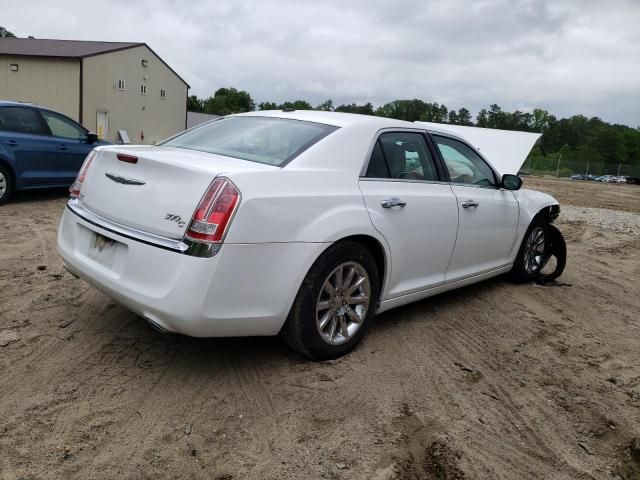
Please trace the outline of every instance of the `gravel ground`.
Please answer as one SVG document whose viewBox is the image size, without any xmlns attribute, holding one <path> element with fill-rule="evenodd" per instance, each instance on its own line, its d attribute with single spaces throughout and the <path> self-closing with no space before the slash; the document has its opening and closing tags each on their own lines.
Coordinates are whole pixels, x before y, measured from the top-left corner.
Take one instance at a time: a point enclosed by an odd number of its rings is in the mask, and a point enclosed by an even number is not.
<svg viewBox="0 0 640 480">
<path fill-rule="evenodd" d="M 65 192 L 20 194 L 13 203 L 0 207 L 0 479 L 105 479 L 116 478 L 271 479 L 576 479 L 639 480 L 640 474 L 640 240 L 638 229 L 640 187 L 526 178 L 526 186 L 554 193 L 564 205 L 557 224 L 567 240 L 568 262 L 563 276 L 550 286 L 513 285 L 501 277 L 378 315 L 359 348 L 338 361 L 311 363 L 288 351 L 277 338 L 197 339 L 178 336 L 156 336 L 139 318 L 91 287 L 65 273 L 55 249 L 56 228 L 65 202 Z"/>
<path fill-rule="evenodd" d="M 561 213 L 563 221 L 580 223 L 620 233 L 627 233 L 633 235 L 640 235 L 640 214 L 609 209 L 581 207 L 569 206 L 562 206 Z M 638 192 L 640 196 L 640 187 Z"/>
</svg>

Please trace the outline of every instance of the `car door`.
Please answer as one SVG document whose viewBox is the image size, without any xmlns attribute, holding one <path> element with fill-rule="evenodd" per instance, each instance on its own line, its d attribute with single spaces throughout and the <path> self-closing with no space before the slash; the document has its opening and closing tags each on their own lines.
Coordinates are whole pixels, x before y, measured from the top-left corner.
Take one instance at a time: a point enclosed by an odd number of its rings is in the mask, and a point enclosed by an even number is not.
<svg viewBox="0 0 640 480">
<path fill-rule="evenodd" d="M 391 253 L 386 298 L 392 298 L 426 289 L 444 282 L 446 270 L 454 248 L 458 224 L 458 211 L 456 198 L 443 177 L 443 172 L 425 135 L 420 131 L 386 131 L 380 134 L 374 144 L 367 167 L 360 179 L 359 185 L 373 225 L 385 238 Z"/>
<path fill-rule="evenodd" d="M 58 113 L 42 109 L 38 111 L 40 112 L 54 139 L 58 153 L 58 171 L 59 183 L 67 185 L 72 184 L 76 177 L 78 171 L 89 152 L 93 149 L 93 145 L 88 143 L 87 130 L 77 123 L 65 116 Z"/>
<path fill-rule="evenodd" d="M 490 271 L 510 264 L 519 218 L 519 205 L 513 192 L 499 187 L 500 179 L 487 162 L 470 146 L 461 140 L 447 136 L 433 134 L 432 138 L 447 169 L 453 192 L 457 199 L 459 211 L 459 225 L 455 248 L 446 275 L 446 280 L 451 281 Z"/>
<path fill-rule="evenodd" d="M 59 183 L 57 172 L 57 150 L 50 137 L 47 128 L 35 109 L 29 106 L 0 106 L 0 139 L 3 148 L 13 165 L 17 188 L 25 188 L 55 185 Z"/>
</svg>

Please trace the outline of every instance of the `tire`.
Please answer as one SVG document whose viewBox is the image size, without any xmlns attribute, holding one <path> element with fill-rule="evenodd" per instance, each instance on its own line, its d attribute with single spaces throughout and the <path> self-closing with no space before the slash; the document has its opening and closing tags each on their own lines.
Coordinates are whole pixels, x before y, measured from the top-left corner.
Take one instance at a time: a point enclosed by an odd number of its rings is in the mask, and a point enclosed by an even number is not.
<svg viewBox="0 0 640 480">
<path fill-rule="evenodd" d="M 2 204 L 9 200 L 13 192 L 13 188 L 14 188 L 12 176 L 11 174 L 4 166 L 0 165 L 0 204 Z"/>
<path fill-rule="evenodd" d="M 566 264 L 566 245 L 563 237 L 558 229 L 546 221 L 545 217 L 537 216 L 532 222 L 526 232 L 510 274 L 513 281 L 519 283 L 535 282 L 541 284 L 546 284 L 554 280 L 562 274 Z M 544 273 L 543 269 L 551 257 L 556 257 L 556 267 L 551 273 Z M 541 243 L 542 249 L 532 248 Z"/>
<path fill-rule="evenodd" d="M 345 241 L 333 245 L 320 255 L 307 274 L 299 290 L 287 320 L 281 332 L 281 337 L 290 348 L 308 358 L 317 361 L 334 359 L 344 355 L 353 349 L 363 337 L 374 316 L 379 294 L 379 276 L 374 258 L 366 248 L 357 242 Z M 368 302 L 365 309 L 364 301 L 368 295 Z M 335 295 L 329 294 L 333 288 Z"/>
</svg>

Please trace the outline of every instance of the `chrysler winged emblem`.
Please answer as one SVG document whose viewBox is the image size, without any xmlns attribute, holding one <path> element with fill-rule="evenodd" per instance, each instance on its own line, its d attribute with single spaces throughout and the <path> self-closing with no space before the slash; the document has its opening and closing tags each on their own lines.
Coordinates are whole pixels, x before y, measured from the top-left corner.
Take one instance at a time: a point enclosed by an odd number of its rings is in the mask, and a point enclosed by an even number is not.
<svg viewBox="0 0 640 480">
<path fill-rule="evenodd" d="M 145 185 L 146 182 L 142 181 L 121 176 L 116 174 L 106 172 L 105 175 L 108 178 L 117 183 L 128 185 Z"/>
</svg>

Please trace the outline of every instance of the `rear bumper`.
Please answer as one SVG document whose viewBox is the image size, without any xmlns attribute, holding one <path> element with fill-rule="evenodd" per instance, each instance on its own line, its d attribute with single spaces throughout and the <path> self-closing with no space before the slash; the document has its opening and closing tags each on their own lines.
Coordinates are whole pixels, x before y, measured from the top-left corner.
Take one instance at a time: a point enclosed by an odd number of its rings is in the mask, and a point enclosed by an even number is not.
<svg viewBox="0 0 640 480">
<path fill-rule="evenodd" d="M 58 232 L 58 248 L 67 269 L 138 314 L 150 320 L 165 330 L 197 337 L 271 335 L 277 334 L 284 323 L 299 287 L 310 266 L 327 244 L 313 243 L 224 244 L 218 254 L 209 258 L 194 257 L 173 249 L 151 244 L 124 232 L 119 232 L 65 209 Z M 96 234 L 116 242 L 105 247 L 104 242 L 96 244 Z"/>
</svg>

